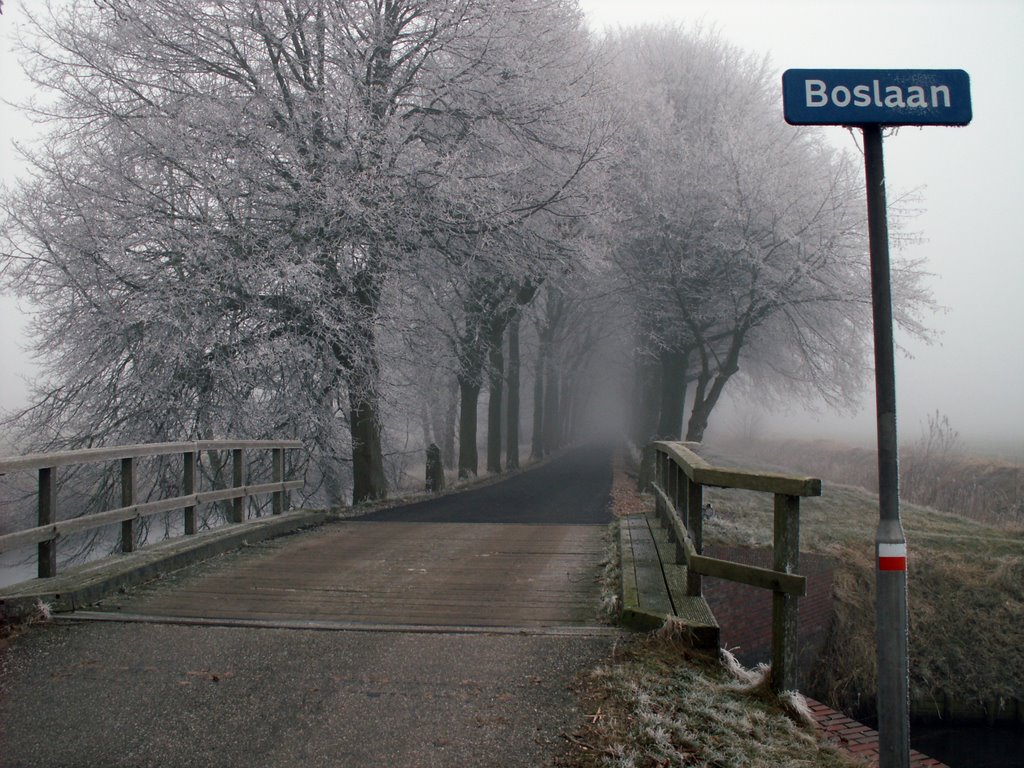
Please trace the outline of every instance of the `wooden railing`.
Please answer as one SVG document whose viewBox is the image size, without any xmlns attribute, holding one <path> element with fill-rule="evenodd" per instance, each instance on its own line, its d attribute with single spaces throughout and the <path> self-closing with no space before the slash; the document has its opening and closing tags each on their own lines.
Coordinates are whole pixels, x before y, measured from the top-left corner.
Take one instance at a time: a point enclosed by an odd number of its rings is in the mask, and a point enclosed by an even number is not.
<svg viewBox="0 0 1024 768">
<path fill-rule="evenodd" d="M 777 692 L 796 689 L 798 652 L 797 627 L 797 598 L 806 594 L 806 578 L 796 574 L 799 564 L 799 498 L 821 496 L 821 481 L 817 479 L 712 466 L 683 444 L 674 442 L 656 442 L 651 445 L 654 455 L 653 487 L 658 515 L 676 546 L 676 562 L 687 567 L 687 593 L 692 596 L 702 595 L 702 576 L 708 576 L 773 590 L 772 653 L 772 689 Z M 703 556 L 703 487 L 709 487 L 744 489 L 774 494 L 774 538 L 773 567 L 769 569 Z"/>
<path fill-rule="evenodd" d="M 244 522 L 247 497 L 271 493 L 273 514 L 281 514 L 285 508 L 287 491 L 303 487 L 303 480 L 285 480 L 285 450 L 301 448 L 301 442 L 286 440 L 213 440 L 207 441 L 119 446 L 27 455 L 0 459 L 0 475 L 16 472 L 36 471 L 38 475 L 37 526 L 0 536 L 0 553 L 38 544 L 38 576 L 43 579 L 57 574 L 57 543 L 62 537 L 121 522 L 120 547 L 124 553 L 135 550 L 137 521 L 150 516 L 179 509 L 183 511 L 185 536 L 197 532 L 197 508 L 201 505 L 219 501 L 232 500 L 230 522 Z M 121 507 L 65 520 L 57 520 L 57 468 L 99 462 L 120 462 Z M 181 495 L 136 504 L 136 458 L 180 455 L 182 459 Z M 197 476 L 199 453 L 230 451 L 232 455 L 232 483 L 230 487 L 198 492 Z M 247 482 L 246 450 L 271 451 L 271 481 L 253 485 Z"/>
</svg>

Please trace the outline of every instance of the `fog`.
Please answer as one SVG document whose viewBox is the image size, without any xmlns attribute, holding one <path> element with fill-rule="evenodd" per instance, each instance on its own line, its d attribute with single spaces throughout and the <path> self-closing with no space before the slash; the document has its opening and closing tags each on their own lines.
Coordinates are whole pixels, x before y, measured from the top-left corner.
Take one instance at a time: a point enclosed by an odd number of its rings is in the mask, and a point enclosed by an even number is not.
<svg viewBox="0 0 1024 768">
<path fill-rule="evenodd" d="M 1019 43 L 1019 31 L 1024 28 L 1024 5 L 1013 0 L 942 0 L 855 3 L 832 0 L 808 2 L 700 2 L 585 0 L 581 3 L 594 29 L 668 20 L 717 28 L 722 37 L 742 47 L 768 55 L 779 74 L 789 68 L 910 68 L 965 69 L 971 78 L 974 121 L 967 128 L 902 128 L 884 142 L 889 201 L 902 192 L 920 190 L 922 213 L 910 224 L 923 241 L 906 247 L 905 256 L 925 259 L 935 300 L 942 309 L 927 320 L 938 336 L 932 345 L 896 337 L 904 352 L 897 359 L 898 416 L 902 440 L 915 440 L 930 414 L 938 410 L 949 417 L 965 443 L 983 447 L 994 444 L 1024 454 L 1024 308 L 1019 297 L 1024 285 L 1024 248 L 1016 231 L 1024 182 L 1024 146 L 1018 138 L 1024 107 L 1018 95 L 1024 82 L 1024 52 Z M 764 431 L 868 440 L 874 435 L 874 392 L 865 391 L 861 411 L 851 417 L 797 404 L 765 414 L 756 402 L 733 402 L 717 414 L 713 429 L 726 429 L 757 413 Z M 837 146 L 858 153 L 857 139 L 841 127 L 822 129 Z"/>
<path fill-rule="evenodd" d="M 1019 96 L 1024 57 L 1018 38 L 1024 26 L 1024 5 L 1016 1 L 910 2 L 704 2 L 584 0 L 581 5 L 593 29 L 668 20 L 717 28 L 724 39 L 769 56 L 778 72 L 796 67 L 919 68 L 963 68 L 971 75 L 974 119 L 968 128 L 903 128 L 884 140 L 889 199 L 911 190 L 920 191 L 922 213 L 910 224 L 922 241 L 906 246 L 906 256 L 925 260 L 935 301 L 942 309 L 926 320 L 937 335 L 933 344 L 898 338 L 897 382 L 901 438 L 914 439 L 930 413 L 943 412 L 969 445 L 1001 444 L 1024 451 L 1024 310 L 1019 295 L 1024 285 L 1024 254 L 1016 231 L 1024 176 L 1024 149 L 1017 135 L 1024 113 Z M 873 435 L 873 393 L 865 391 L 857 414 L 834 414 L 821 405 L 803 403 L 766 407 L 755 399 L 727 395 L 711 426 L 712 433 L 755 422 L 765 433 L 815 435 L 867 440 Z M 0 296 L 0 317 L 5 331 L 0 339 L 0 408 L 13 409 L 27 402 L 24 378 L 31 375 L 33 365 L 22 347 L 26 320 L 13 296 Z M 6 37 L 19 15 L 19 2 L 7 2 L 0 23 L 5 39 L 0 55 L 6 97 L 16 101 L 27 94 Z M 18 170 L 10 139 L 31 136 L 31 128 L 17 111 L 5 104 L 0 109 L 4 135 L 0 147 L 0 168 L 4 182 L 11 182 Z M 838 127 L 822 129 L 838 147 L 858 153 L 857 136 Z"/>
</svg>

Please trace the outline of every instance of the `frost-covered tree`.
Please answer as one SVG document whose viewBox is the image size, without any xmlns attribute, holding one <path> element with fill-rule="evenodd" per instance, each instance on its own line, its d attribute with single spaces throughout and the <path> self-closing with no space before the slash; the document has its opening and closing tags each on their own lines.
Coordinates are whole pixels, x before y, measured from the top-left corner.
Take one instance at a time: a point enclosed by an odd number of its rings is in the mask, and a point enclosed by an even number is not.
<svg viewBox="0 0 1024 768">
<path fill-rule="evenodd" d="M 116 441 L 178 439 L 219 435 L 294 435 L 307 441 L 335 498 L 344 481 L 339 462 L 350 452 L 354 501 L 385 495 L 381 443 L 381 300 L 395 266 L 506 227 L 539 210 L 558 210 L 592 155 L 592 140 L 573 118 L 589 85 L 582 76 L 579 13 L 568 0 L 70 0 L 33 10 L 22 40 L 28 73 L 46 96 L 35 114 L 48 128 L 47 138 L 29 152 L 31 178 L 3 197 L 2 254 L 5 281 L 37 306 L 34 343 L 43 367 L 33 405 L 18 419 L 33 449 L 68 448 Z"/>
<path fill-rule="evenodd" d="M 660 379 L 658 435 L 678 439 L 689 385 L 693 385 L 685 438 L 699 441 L 727 383 L 742 370 L 764 382 L 822 396 L 832 405 L 849 405 L 867 371 L 869 286 L 862 180 L 858 167 L 849 157 L 828 148 L 814 131 L 789 127 L 780 119 L 775 80 L 766 64 L 709 34 L 650 28 L 623 32 L 607 41 L 614 53 L 628 128 L 623 131 L 623 160 L 614 189 L 624 225 L 615 260 L 636 321 L 642 356 Z M 929 301 L 911 265 L 898 271 L 902 315 L 914 331 L 922 330 L 911 315 Z"/>
</svg>

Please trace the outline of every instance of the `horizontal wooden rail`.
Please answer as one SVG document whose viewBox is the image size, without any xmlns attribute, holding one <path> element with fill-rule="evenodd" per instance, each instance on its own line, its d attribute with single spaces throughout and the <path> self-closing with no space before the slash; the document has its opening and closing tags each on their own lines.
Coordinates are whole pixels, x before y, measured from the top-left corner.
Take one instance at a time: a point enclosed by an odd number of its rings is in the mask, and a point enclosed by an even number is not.
<svg viewBox="0 0 1024 768">
<path fill-rule="evenodd" d="M 231 523 L 244 522 L 246 500 L 252 496 L 271 494 L 273 515 L 282 514 L 288 492 L 303 487 L 303 480 L 285 480 L 285 450 L 302 448 L 302 442 L 291 440 L 209 440 L 204 441 L 115 446 L 62 452 L 35 454 L 0 459 L 0 475 L 22 471 L 38 471 L 38 523 L 35 527 L 0 536 L 0 553 L 37 544 L 39 578 L 56 576 L 56 543 L 63 537 L 117 523 L 121 523 L 121 550 L 128 553 L 134 550 L 136 535 L 135 522 L 150 516 L 179 509 L 184 511 L 184 533 L 189 536 L 197 532 L 196 510 L 200 505 L 231 500 Z M 60 521 L 56 520 L 57 500 L 56 468 L 60 467 L 120 461 L 121 479 L 121 507 Z M 136 504 L 136 458 L 174 455 L 182 456 L 183 477 L 180 495 Z M 197 469 L 200 453 L 231 451 L 231 487 L 197 492 Z M 272 481 L 254 484 L 246 481 L 246 450 L 270 450 Z"/>
<path fill-rule="evenodd" d="M 61 452 L 26 454 L 22 456 L 0 458 L 0 475 L 12 472 L 87 463 L 153 456 L 237 449 L 297 449 L 302 447 L 302 441 L 244 440 L 209 440 L 201 441 L 143 444 L 92 448 Z"/>
<path fill-rule="evenodd" d="M 683 529 L 678 514 L 672 514 L 669 519 L 676 544 L 682 546 L 682 559 L 677 550 L 677 563 L 686 565 L 687 569 L 701 575 L 715 577 L 760 588 L 783 592 L 798 596 L 806 596 L 806 577 L 793 574 L 782 573 L 766 568 L 714 558 L 698 554 L 695 546 L 687 531 Z M 661 497 L 661 503 L 669 507 L 671 502 L 660 487 L 654 486 L 655 493 Z"/>
<path fill-rule="evenodd" d="M 119 508 L 87 516 L 61 521 L 50 525 L 26 529 L 12 534 L 0 535 L 0 553 L 90 530 L 106 525 L 134 519 L 140 519 L 160 513 L 213 502 L 301 488 L 305 484 L 301 479 L 284 482 L 242 486 L 176 497 Z"/>
<path fill-rule="evenodd" d="M 773 594 L 772 685 L 775 692 L 796 689 L 797 647 L 797 598 L 806 594 L 806 578 L 795 573 L 799 563 L 799 498 L 821 496 L 821 483 L 819 479 L 740 469 L 713 466 L 684 444 L 659 440 L 651 445 L 654 463 L 652 485 L 657 513 L 676 545 L 676 562 L 687 568 L 687 591 L 690 596 L 702 595 L 702 576 L 711 576 L 770 590 Z M 750 490 L 775 494 L 773 567 L 769 569 L 703 556 L 703 490 L 704 486 Z"/>
<path fill-rule="evenodd" d="M 682 470 L 692 481 L 704 486 L 740 489 L 804 497 L 815 497 L 821 495 L 821 479 L 802 477 L 766 472 L 712 466 L 683 444 L 671 442 L 661 441 L 654 444 L 659 451 L 672 458 Z"/>
</svg>

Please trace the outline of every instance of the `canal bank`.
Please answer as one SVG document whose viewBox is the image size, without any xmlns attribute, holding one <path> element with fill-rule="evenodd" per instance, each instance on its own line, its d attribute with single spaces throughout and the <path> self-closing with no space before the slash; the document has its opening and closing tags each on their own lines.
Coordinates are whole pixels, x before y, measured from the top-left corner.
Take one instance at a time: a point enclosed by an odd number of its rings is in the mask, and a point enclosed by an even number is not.
<svg viewBox="0 0 1024 768">
<path fill-rule="evenodd" d="M 1018 699 L 965 704 L 944 696 L 940 701 L 915 701 L 910 735 L 912 748 L 952 768 L 1024 768 L 1024 709 Z M 747 668 L 769 662 L 771 653 L 771 596 L 758 589 L 740 584 L 710 579 L 704 583 L 705 597 L 720 626 L 722 646 L 731 651 Z M 818 662 L 832 622 L 834 565 L 831 557 L 802 552 L 800 572 L 808 577 L 808 590 L 799 607 L 801 686 L 807 680 L 814 665 Z M 837 733 L 836 739 L 844 747 L 859 747 L 859 753 L 869 756 L 876 723 L 866 716 L 858 721 L 812 700 L 812 710 L 825 729 L 832 727 Z M 766 567 L 770 565 L 771 551 L 766 549 L 712 545 L 706 549 L 711 556 Z M 921 766 L 939 763 L 915 762 Z"/>
</svg>

